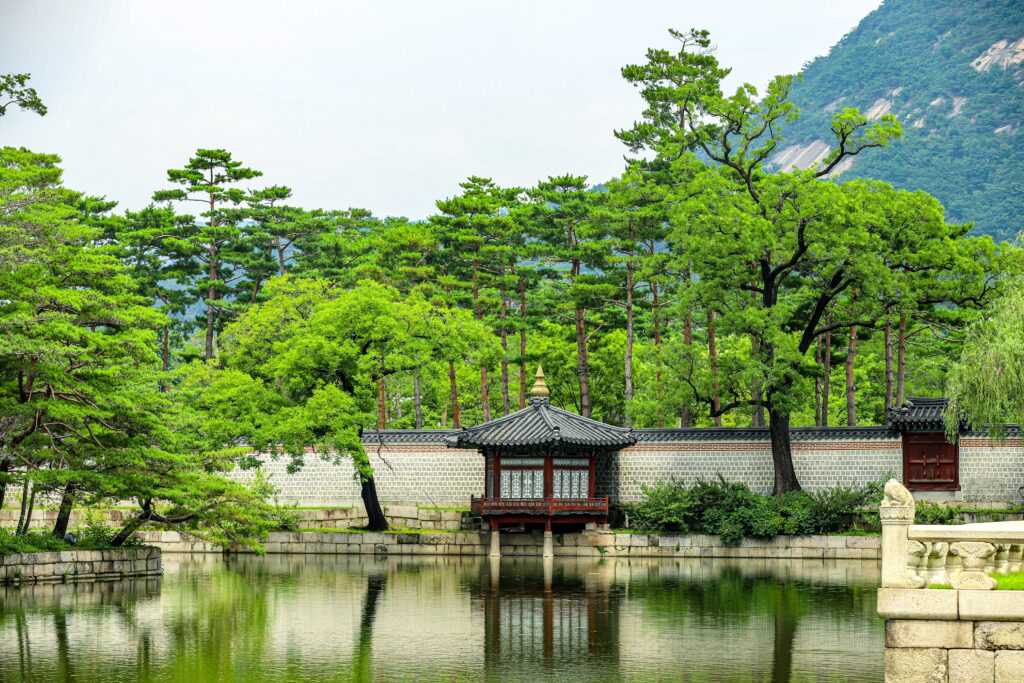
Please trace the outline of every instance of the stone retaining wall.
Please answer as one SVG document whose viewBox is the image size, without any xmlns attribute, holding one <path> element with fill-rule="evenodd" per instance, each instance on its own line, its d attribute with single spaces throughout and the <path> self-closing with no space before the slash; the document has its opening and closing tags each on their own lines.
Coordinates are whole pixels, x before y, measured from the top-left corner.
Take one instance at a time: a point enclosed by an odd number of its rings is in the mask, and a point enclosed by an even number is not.
<svg viewBox="0 0 1024 683">
<path fill-rule="evenodd" d="M 80 550 L 0 555 L 0 583 L 72 582 L 94 580 L 113 580 L 127 577 L 158 576 L 162 571 L 160 547 L 144 547 L 119 550 Z"/>
<path fill-rule="evenodd" d="M 880 588 L 878 595 L 878 613 L 886 619 L 886 683 L 906 683 L 912 681 L 933 681 L 937 683 L 1019 683 L 1024 680 L 1024 591 L 1000 591 Z"/>
<path fill-rule="evenodd" d="M 554 534 L 554 556 L 605 557 L 710 557 L 788 559 L 841 559 L 878 560 L 880 556 L 880 539 L 876 536 L 781 536 L 766 540 L 746 539 L 737 546 L 725 546 L 716 535 L 657 535 L 598 532 Z M 267 553 L 435 555 L 487 555 L 489 548 L 490 532 L 418 533 L 382 533 L 308 532 L 272 532 L 264 544 Z M 174 531 L 144 531 L 139 534 L 145 542 L 159 547 L 165 552 L 222 552 L 221 548 Z M 504 533 L 500 534 L 502 556 L 541 556 L 543 547 L 542 533 Z"/>
</svg>

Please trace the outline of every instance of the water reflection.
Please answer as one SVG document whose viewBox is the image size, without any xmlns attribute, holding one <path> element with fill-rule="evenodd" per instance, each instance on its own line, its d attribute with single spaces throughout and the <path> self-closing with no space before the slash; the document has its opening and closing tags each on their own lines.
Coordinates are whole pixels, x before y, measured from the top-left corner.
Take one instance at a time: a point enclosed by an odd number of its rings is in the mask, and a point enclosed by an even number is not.
<svg viewBox="0 0 1024 683">
<path fill-rule="evenodd" d="M 704 560 L 563 560 L 424 557 L 390 558 L 306 556 L 165 556 L 166 577 L 105 583 L 0 588 L 0 681 L 188 681 L 269 681 L 430 680 L 705 680 L 709 681 L 882 680 L 883 625 L 874 615 L 874 588 L 879 574 L 876 562 L 843 563 Z"/>
</svg>

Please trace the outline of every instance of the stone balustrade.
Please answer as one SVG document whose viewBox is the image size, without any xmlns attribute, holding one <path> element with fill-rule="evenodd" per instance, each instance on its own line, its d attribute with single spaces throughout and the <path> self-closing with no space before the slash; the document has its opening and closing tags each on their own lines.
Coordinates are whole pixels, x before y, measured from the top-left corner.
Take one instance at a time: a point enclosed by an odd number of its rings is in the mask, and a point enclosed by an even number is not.
<svg viewBox="0 0 1024 683">
<path fill-rule="evenodd" d="M 939 683 L 1004 683 L 1024 681 L 1024 591 L 994 589 L 998 582 L 990 576 L 1021 571 L 1024 546 L 1024 522 L 1010 522 L 952 525 L 913 525 L 915 506 L 912 495 L 894 479 L 885 485 L 885 497 L 880 507 L 882 523 L 882 586 L 878 593 L 878 614 L 886 620 L 885 680 L 889 683 L 932 681 Z"/>
<path fill-rule="evenodd" d="M 954 525 L 914 525 L 915 503 L 910 493 L 898 481 L 890 480 L 885 486 L 885 497 L 879 509 L 883 527 L 882 586 L 890 588 L 922 588 L 939 585 L 968 590 L 992 590 L 997 582 L 988 575 L 994 573 L 1005 574 L 1021 571 L 1024 552 L 1024 521 L 996 522 Z"/>
</svg>

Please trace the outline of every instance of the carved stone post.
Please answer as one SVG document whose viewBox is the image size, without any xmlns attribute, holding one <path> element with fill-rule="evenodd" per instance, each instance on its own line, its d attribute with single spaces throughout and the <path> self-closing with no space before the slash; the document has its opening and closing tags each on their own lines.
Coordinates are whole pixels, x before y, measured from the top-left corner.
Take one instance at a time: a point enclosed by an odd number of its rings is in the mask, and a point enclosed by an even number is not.
<svg viewBox="0 0 1024 683">
<path fill-rule="evenodd" d="M 908 528 L 913 523 L 915 511 L 915 503 L 909 491 L 895 479 L 889 479 L 884 488 L 884 498 L 880 506 L 880 516 L 882 527 L 882 586 L 894 588 L 921 587 L 925 581 L 908 568 Z M 925 550 L 922 545 L 920 550 L 922 555 Z M 913 579 L 909 578 L 912 572 Z"/>
<path fill-rule="evenodd" d="M 906 571 L 905 576 L 906 583 L 904 587 L 915 588 L 922 588 L 926 586 L 928 579 L 928 569 L 927 569 L 929 549 L 928 544 L 913 540 L 908 540 L 907 545 Z"/>
<path fill-rule="evenodd" d="M 1018 544 L 1012 544 L 1008 556 L 1008 571 L 1011 573 L 1015 573 L 1021 571 L 1022 567 L 1022 559 L 1024 559 L 1024 545 Z"/>
<path fill-rule="evenodd" d="M 945 542 L 930 542 L 927 558 L 927 571 L 926 573 L 927 585 L 946 585 L 950 584 L 950 580 L 947 570 L 947 560 L 949 544 Z"/>
<path fill-rule="evenodd" d="M 952 584 L 954 588 L 964 590 L 991 590 L 996 587 L 997 581 L 986 574 L 986 570 L 989 564 L 989 559 L 996 553 L 996 546 L 990 543 L 971 541 L 956 542 L 951 545 L 950 553 L 961 558 L 962 565 L 959 571 L 954 574 Z"/>
</svg>

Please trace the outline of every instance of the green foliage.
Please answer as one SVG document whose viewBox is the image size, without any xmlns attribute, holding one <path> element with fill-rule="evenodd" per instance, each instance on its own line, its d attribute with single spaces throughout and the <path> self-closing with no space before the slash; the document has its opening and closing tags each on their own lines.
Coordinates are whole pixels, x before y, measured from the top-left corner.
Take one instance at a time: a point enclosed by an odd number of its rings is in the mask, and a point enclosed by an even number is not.
<svg viewBox="0 0 1024 683">
<path fill-rule="evenodd" d="M 1018 279 L 1005 289 L 1005 295 L 996 302 L 984 319 L 978 321 L 970 328 L 959 359 L 950 374 L 948 386 L 949 405 L 946 415 L 947 434 L 956 437 L 963 421 L 978 430 L 990 425 L 997 436 L 1004 434 L 1006 423 L 1024 424 L 1024 365 L 1020 362 L 1024 351 L 1024 282 Z"/>
<path fill-rule="evenodd" d="M 780 534 L 799 535 L 837 533 L 854 529 L 858 509 L 878 499 L 877 485 L 860 488 L 838 487 L 813 493 L 791 492 L 777 496 L 764 496 L 752 493 L 746 485 L 719 480 L 714 482 L 698 481 L 689 486 L 673 481 L 643 487 L 643 501 L 626 507 L 630 527 L 642 531 L 718 534 L 725 544 L 735 545 L 745 538 L 769 538 Z"/>
<path fill-rule="evenodd" d="M 952 525 L 964 523 L 962 511 L 958 507 L 952 506 L 945 506 L 927 501 L 918 501 L 915 507 L 915 516 L 914 523 L 919 524 Z"/>
<path fill-rule="evenodd" d="M 0 555 L 41 552 L 47 552 L 65 550 L 69 548 L 68 544 L 48 533 L 29 532 L 20 536 L 7 529 L 0 529 Z"/>
<path fill-rule="evenodd" d="M 31 78 L 30 74 L 0 74 L 0 117 L 4 116 L 11 105 L 16 106 L 23 110 L 32 111 L 41 116 L 45 115 L 48 110 L 39 97 L 35 89 L 27 86 L 27 82 Z"/>
</svg>

